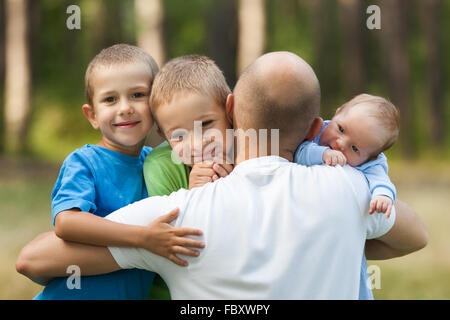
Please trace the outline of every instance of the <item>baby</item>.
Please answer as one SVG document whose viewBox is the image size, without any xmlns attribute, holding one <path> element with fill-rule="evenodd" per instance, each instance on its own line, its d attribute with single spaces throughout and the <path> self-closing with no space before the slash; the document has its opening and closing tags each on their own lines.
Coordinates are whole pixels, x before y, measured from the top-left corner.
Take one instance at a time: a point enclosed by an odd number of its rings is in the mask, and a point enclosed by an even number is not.
<svg viewBox="0 0 450 320">
<path fill-rule="evenodd" d="M 382 152 L 390 148 L 397 139 L 399 132 L 399 113 L 396 107 L 384 98 L 367 94 L 360 94 L 349 101 L 336 110 L 334 117 L 330 120 L 324 122 L 320 133 L 311 141 L 307 141 L 300 145 L 295 154 L 295 162 L 309 166 L 318 164 L 337 165 L 343 165 L 348 164 L 363 172 L 368 182 L 372 196 L 369 213 L 378 212 L 386 213 L 386 217 L 389 218 L 396 193 L 395 188 L 388 176 L 388 169 L 387 160 Z"/>
</svg>

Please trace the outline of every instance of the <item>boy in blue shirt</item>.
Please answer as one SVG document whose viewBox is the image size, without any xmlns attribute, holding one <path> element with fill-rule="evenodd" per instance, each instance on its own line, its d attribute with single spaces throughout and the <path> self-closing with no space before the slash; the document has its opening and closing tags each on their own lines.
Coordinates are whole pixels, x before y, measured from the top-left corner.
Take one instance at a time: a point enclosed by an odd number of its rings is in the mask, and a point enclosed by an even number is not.
<svg viewBox="0 0 450 320">
<path fill-rule="evenodd" d="M 94 128 L 102 133 L 101 141 L 96 145 L 87 144 L 71 153 L 64 162 L 52 193 L 52 219 L 56 235 L 65 240 L 103 246 L 111 245 L 141 247 L 167 258 L 180 265 L 184 265 L 184 261 L 174 255 L 176 253 L 197 256 L 197 251 L 182 247 L 203 247 L 202 243 L 192 239 L 184 238 L 185 235 L 200 235 L 201 231 L 185 228 L 175 228 L 167 224 L 176 218 L 177 212 L 173 211 L 153 222 L 145 228 L 114 223 L 102 218 L 113 211 L 146 197 L 147 193 L 142 172 L 143 161 L 152 149 L 144 146 L 146 136 L 153 124 L 148 102 L 154 77 L 158 71 L 158 67 L 153 58 L 140 48 L 124 44 L 119 44 L 102 50 L 91 62 L 87 69 L 85 78 L 87 102 L 82 108 L 84 114 Z M 155 274 L 141 269 L 122 270 L 104 275 L 81 277 L 80 289 L 69 285 L 68 277 L 52 279 L 35 299 L 143 299 L 147 298 Z"/>
<path fill-rule="evenodd" d="M 338 108 L 333 119 L 324 122 L 320 133 L 311 141 L 307 141 L 301 144 L 295 153 L 294 162 L 308 166 L 321 164 L 334 165 L 342 165 L 349 164 L 362 172 L 367 180 L 372 197 L 369 214 L 373 214 L 374 211 L 385 213 L 388 219 L 396 196 L 396 190 L 389 178 L 387 159 L 382 152 L 390 148 L 397 139 L 399 132 L 399 113 L 396 107 L 384 98 L 367 94 L 360 94 Z M 368 284 L 367 265 L 365 257 L 363 257 L 361 272 L 360 293 L 360 299 L 374 299 Z"/>
</svg>

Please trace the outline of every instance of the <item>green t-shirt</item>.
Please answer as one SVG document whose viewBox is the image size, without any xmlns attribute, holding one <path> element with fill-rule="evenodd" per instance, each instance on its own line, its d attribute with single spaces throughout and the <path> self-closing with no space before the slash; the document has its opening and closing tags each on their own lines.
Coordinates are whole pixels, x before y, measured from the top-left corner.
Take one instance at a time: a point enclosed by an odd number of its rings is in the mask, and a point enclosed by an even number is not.
<svg viewBox="0 0 450 320">
<path fill-rule="evenodd" d="M 172 150 L 168 142 L 164 142 L 151 151 L 144 161 L 143 170 L 144 177 L 147 190 L 149 196 L 157 196 L 168 195 L 182 188 L 188 189 L 189 185 L 189 180 L 190 168 L 182 163 L 177 164 L 173 162 L 171 156 Z M 157 275 L 153 283 L 148 299 L 155 300 L 167 300 L 171 299 L 170 293 L 164 281 Z"/>
<path fill-rule="evenodd" d="M 176 164 L 171 157 L 172 150 L 168 142 L 163 142 L 163 143 L 151 151 L 144 161 L 143 170 L 144 177 L 149 197 L 150 196 L 157 196 L 168 195 L 182 188 L 188 189 L 189 185 L 189 178 L 190 168 L 182 163 Z"/>
</svg>

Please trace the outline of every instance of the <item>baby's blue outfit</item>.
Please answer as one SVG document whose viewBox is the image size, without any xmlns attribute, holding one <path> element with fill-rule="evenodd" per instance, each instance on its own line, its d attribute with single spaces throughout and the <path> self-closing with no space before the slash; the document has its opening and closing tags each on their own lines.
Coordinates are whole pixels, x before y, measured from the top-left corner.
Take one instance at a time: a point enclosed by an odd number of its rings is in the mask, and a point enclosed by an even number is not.
<svg viewBox="0 0 450 320">
<path fill-rule="evenodd" d="M 395 201 L 396 191 L 395 187 L 390 180 L 388 174 L 388 168 L 387 159 L 383 153 L 380 153 L 377 159 L 372 160 L 355 167 L 357 169 L 363 173 L 367 180 L 372 197 L 379 195 L 387 196 Z M 320 145 L 320 138 L 324 130 L 330 121 L 325 121 L 320 133 L 311 141 L 306 141 L 299 146 L 294 157 L 294 162 L 300 164 L 308 166 L 324 164 L 323 159 L 323 152 L 330 147 Z"/>
<path fill-rule="evenodd" d="M 74 208 L 103 217 L 116 210 L 147 197 L 147 192 L 143 176 L 143 164 L 145 157 L 151 152 L 151 147 L 144 147 L 139 157 L 128 156 L 96 145 L 87 144 L 71 153 L 64 161 L 52 193 L 52 221 L 54 225 L 56 215 L 62 211 Z M 34 300 L 50 300 L 57 299 L 70 300 L 74 299 L 81 300 L 93 299 L 98 300 L 147 299 L 155 273 L 137 269 L 127 269 L 97 276 L 82 276 L 80 281 L 81 288 L 68 289 L 67 277 L 54 278 Z M 79 271 L 83 275 L 83 270 Z"/>
<path fill-rule="evenodd" d="M 362 172 L 367 180 L 372 197 L 379 195 L 385 195 L 395 201 L 396 191 L 395 187 L 390 180 L 388 174 L 387 158 L 381 152 L 377 159 L 369 161 L 359 166 L 354 167 Z M 323 164 L 323 152 L 330 147 L 320 145 L 320 138 L 325 128 L 329 124 L 330 120 L 326 120 L 319 134 L 311 141 L 306 141 L 299 146 L 294 156 L 294 162 L 300 164 L 308 166 Z M 364 254 L 363 257 L 361 267 L 360 283 L 359 300 L 372 300 L 373 296 L 372 292 L 368 285 L 367 262 Z"/>
</svg>

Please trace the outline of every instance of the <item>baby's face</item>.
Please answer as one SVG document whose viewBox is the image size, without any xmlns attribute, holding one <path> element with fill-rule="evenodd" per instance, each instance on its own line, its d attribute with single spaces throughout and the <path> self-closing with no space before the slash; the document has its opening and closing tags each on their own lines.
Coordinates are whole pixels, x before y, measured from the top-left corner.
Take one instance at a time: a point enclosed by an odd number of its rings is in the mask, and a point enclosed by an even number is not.
<svg viewBox="0 0 450 320">
<path fill-rule="evenodd" d="M 158 120 L 161 130 L 174 151 L 183 163 L 190 166 L 196 163 L 206 160 L 212 160 L 216 162 L 225 161 L 228 152 L 230 148 L 230 140 L 227 145 L 226 130 L 232 128 L 225 114 L 225 106 L 221 106 L 211 97 L 195 93 L 190 93 L 182 92 L 175 95 L 170 103 L 159 106 L 155 112 L 155 116 Z"/>
<path fill-rule="evenodd" d="M 375 119 L 367 115 L 367 109 L 362 105 L 356 105 L 337 112 L 323 132 L 320 141 L 320 145 L 329 146 L 331 149 L 341 151 L 345 156 L 349 165 L 354 166 L 358 166 L 366 162 L 383 144 L 384 131 L 378 124 Z"/>
<path fill-rule="evenodd" d="M 93 101 L 95 115 L 95 119 L 93 124 L 94 128 L 101 130 L 103 138 L 111 148 L 121 150 L 125 148 L 132 148 L 144 141 L 153 124 L 153 119 L 150 112 L 148 102 L 151 89 L 151 76 L 144 64 L 134 63 L 107 67 L 102 67 L 95 71 L 92 81 L 92 85 L 94 90 Z"/>
</svg>

